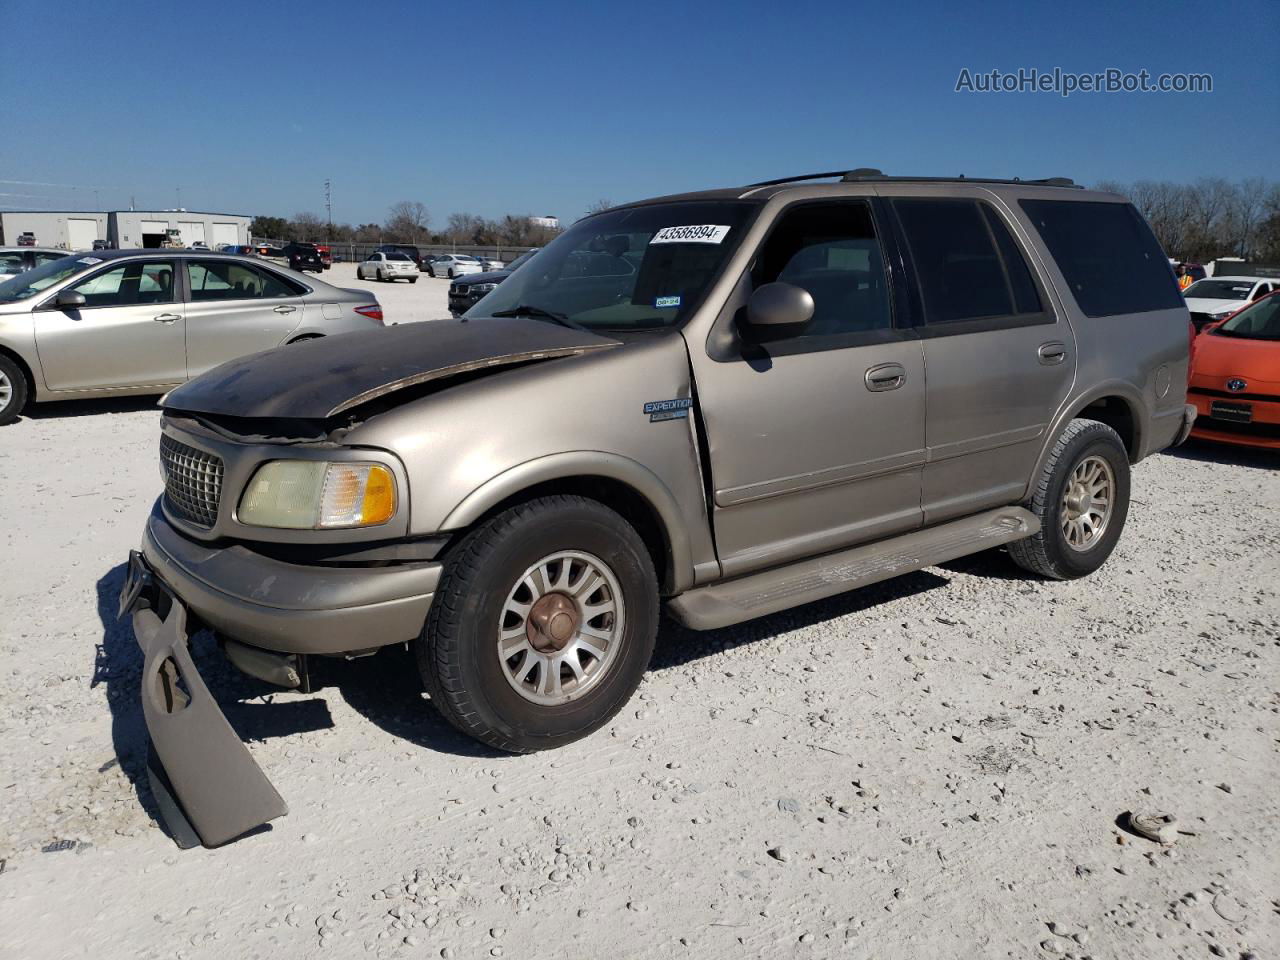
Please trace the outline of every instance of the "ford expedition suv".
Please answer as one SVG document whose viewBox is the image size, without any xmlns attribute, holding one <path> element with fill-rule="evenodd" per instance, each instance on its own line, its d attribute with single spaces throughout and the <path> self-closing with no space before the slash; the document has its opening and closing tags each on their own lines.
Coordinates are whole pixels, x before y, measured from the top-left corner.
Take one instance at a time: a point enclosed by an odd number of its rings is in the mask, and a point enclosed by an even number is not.
<svg viewBox="0 0 1280 960">
<path fill-rule="evenodd" d="M 519 753 L 566 744 L 605 725 L 635 691 L 653 651 L 661 608 L 691 628 L 720 628 L 999 545 L 1015 563 L 1039 576 L 1071 580 L 1099 569 L 1119 540 L 1129 506 L 1130 465 L 1185 438 L 1195 417 L 1186 400 L 1189 316 L 1167 261 L 1142 217 L 1118 195 L 1076 189 L 1069 181 L 995 181 L 889 177 L 867 169 L 665 197 L 613 208 L 580 220 L 458 319 L 371 330 L 231 361 L 166 396 L 159 444 L 164 483 L 120 596 L 144 653 L 143 701 L 166 812 L 189 843 L 221 844 L 287 810 L 224 717 L 191 661 L 188 635 L 210 627 L 239 669 L 284 686 L 309 690 L 308 661 L 409 644 L 434 707 L 460 730 L 494 747 Z"/>
</svg>

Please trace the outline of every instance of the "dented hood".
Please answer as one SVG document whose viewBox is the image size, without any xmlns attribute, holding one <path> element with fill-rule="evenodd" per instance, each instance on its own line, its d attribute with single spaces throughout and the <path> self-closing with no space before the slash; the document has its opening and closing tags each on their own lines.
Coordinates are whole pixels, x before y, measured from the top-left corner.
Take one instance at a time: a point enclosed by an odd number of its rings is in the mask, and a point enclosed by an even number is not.
<svg viewBox="0 0 1280 960">
<path fill-rule="evenodd" d="M 318 339 L 228 361 L 168 393 L 163 403 L 166 408 L 218 415 L 254 418 L 325 419 L 397 390 L 469 372 L 579 354 L 618 345 L 616 340 L 550 323 L 523 318 L 443 320 L 388 327 Z"/>
</svg>

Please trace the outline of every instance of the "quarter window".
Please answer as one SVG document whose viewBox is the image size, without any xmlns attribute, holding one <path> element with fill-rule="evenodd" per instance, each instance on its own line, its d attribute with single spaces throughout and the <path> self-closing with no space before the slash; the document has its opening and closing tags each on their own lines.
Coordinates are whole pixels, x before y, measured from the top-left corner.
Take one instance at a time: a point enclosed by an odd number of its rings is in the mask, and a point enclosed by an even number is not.
<svg viewBox="0 0 1280 960">
<path fill-rule="evenodd" d="M 889 295 L 881 251 L 868 205 L 862 201 L 802 203 L 784 212 L 769 237 L 751 273 L 753 289 L 769 282 L 784 282 L 807 290 L 816 304 L 813 318 L 800 333 L 789 335 L 788 339 L 811 338 L 888 329 L 892 324 Z"/>
<path fill-rule="evenodd" d="M 1165 255 L 1145 221 L 1130 204 L 1108 202 L 1022 199 L 1019 203 L 1040 234 L 1063 275 L 1082 312 L 1091 318 L 1182 307 L 1184 302 Z"/>
<path fill-rule="evenodd" d="M 1042 313 L 1043 307 L 1027 263 L 1007 227 L 987 205 L 974 200 L 953 199 L 898 198 L 892 202 L 910 253 L 923 303 L 924 320 L 927 325 Z"/>
<path fill-rule="evenodd" d="M 167 303 L 174 302 L 174 265 L 172 261 L 142 262 L 135 261 L 101 272 L 74 286 L 72 290 L 85 296 L 85 307 L 122 306 Z"/>
<path fill-rule="evenodd" d="M 211 261 L 191 261 L 188 268 L 191 287 L 191 301 L 202 302 L 228 300 L 269 299 L 295 296 L 302 292 L 275 275 L 234 261 Z"/>
</svg>

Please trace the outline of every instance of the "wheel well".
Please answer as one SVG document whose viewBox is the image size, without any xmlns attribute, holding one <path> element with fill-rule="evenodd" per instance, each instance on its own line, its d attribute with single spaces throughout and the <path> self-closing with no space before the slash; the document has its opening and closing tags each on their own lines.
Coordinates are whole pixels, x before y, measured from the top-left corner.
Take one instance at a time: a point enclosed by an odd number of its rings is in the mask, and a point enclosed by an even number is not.
<svg viewBox="0 0 1280 960">
<path fill-rule="evenodd" d="M 1121 439 L 1131 462 L 1135 461 L 1138 455 L 1137 422 L 1129 402 L 1119 396 L 1109 396 L 1094 400 L 1080 411 L 1076 416 L 1101 422 L 1115 430 Z"/>
<path fill-rule="evenodd" d="M 14 362 L 22 372 L 26 381 L 28 390 L 28 400 L 34 400 L 37 388 L 35 380 L 32 370 L 22 357 L 15 352 L 7 348 L 0 346 L 0 354 Z"/>
<path fill-rule="evenodd" d="M 592 476 L 581 476 L 555 479 L 529 487 L 496 504 L 475 521 L 480 523 L 515 505 L 549 495 L 575 495 L 596 501 L 620 514 L 639 534 L 653 562 L 657 580 L 664 594 L 671 592 L 672 557 L 669 537 L 659 514 L 646 498 L 627 484 L 611 478 Z"/>
<path fill-rule="evenodd" d="M 291 344 L 317 339 L 323 338 L 325 334 L 312 333 L 301 335 L 287 342 Z"/>
</svg>

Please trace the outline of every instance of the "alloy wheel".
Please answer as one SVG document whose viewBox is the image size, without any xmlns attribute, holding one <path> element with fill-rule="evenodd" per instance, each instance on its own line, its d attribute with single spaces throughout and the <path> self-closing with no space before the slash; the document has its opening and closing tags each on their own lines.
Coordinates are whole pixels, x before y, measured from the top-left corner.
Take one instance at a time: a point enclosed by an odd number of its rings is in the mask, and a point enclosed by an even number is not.
<svg viewBox="0 0 1280 960">
<path fill-rule="evenodd" d="M 1113 469 L 1103 457 L 1094 455 L 1085 458 L 1075 466 L 1064 490 L 1061 509 L 1061 523 L 1064 539 L 1070 548 L 1083 552 L 1093 547 L 1105 533 L 1112 514 L 1116 491 L 1116 482 Z"/>
<path fill-rule="evenodd" d="M 555 706 L 579 698 L 598 683 L 616 660 L 625 624 L 623 597 L 617 576 L 600 558 L 581 551 L 559 551 L 542 558 L 524 572 L 506 598 L 498 625 L 497 652 L 507 681 L 520 696 L 542 706 Z"/>
</svg>

